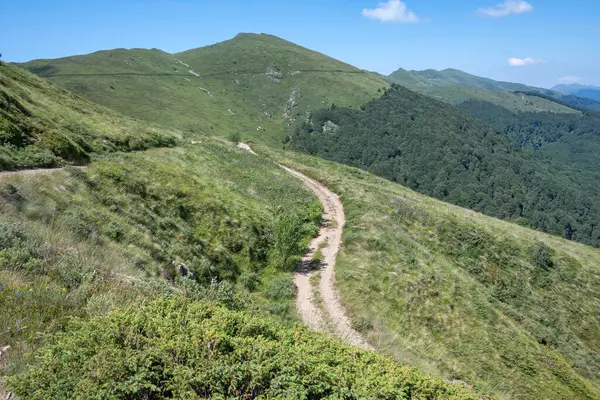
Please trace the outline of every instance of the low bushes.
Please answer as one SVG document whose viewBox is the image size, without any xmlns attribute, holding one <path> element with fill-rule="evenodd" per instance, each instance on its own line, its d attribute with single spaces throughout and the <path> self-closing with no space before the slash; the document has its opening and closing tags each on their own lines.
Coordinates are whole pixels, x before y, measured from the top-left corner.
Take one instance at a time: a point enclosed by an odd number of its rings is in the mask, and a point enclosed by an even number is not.
<svg viewBox="0 0 600 400">
<path fill-rule="evenodd" d="M 244 312 L 230 310 L 210 303 L 194 302 L 181 298 L 161 298 L 145 306 L 116 311 L 108 316 L 71 322 L 67 332 L 37 353 L 39 363 L 23 374 L 9 379 L 8 386 L 23 398 L 36 399 L 58 398 L 63 399 L 150 399 L 254 398 L 337 399 L 474 399 L 479 397 L 460 387 L 425 377 L 410 368 L 401 366 L 380 355 L 348 346 L 302 327 L 286 328 L 269 319 L 253 317 Z"/>
</svg>

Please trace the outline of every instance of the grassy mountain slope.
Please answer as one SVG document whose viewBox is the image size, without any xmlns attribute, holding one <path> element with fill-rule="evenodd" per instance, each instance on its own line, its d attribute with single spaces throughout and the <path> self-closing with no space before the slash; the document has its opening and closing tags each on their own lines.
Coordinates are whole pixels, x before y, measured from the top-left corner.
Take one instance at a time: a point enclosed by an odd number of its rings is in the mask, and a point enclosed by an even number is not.
<svg viewBox="0 0 600 400">
<path fill-rule="evenodd" d="M 69 163 L 82 164 L 88 162 L 92 154 L 109 152 L 138 150 L 161 146 L 172 146 L 181 138 L 181 134 L 175 131 L 163 129 L 125 117 L 106 108 L 85 100 L 23 70 L 0 62 L 0 171 L 5 170 L 38 167 L 52 167 Z"/>
<path fill-rule="evenodd" d="M 13 346 L 12 355 L 34 348 L 64 324 L 68 316 L 88 316 L 101 313 L 143 297 L 153 297 L 152 288 L 157 288 L 157 294 L 168 293 L 168 280 L 179 276 L 170 259 L 187 265 L 200 284 L 208 288 L 213 280 L 250 288 L 251 292 L 268 292 L 247 302 L 248 309 L 258 309 L 287 318 L 294 315 L 290 265 L 281 271 L 280 256 L 273 238 L 280 216 L 296 220 L 304 241 L 313 235 L 320 217 L 321 207 L 316 198 L 297 181 L 269 162 L 257 159 L 218 142 L 210 142 L 185 148 L 164 149 L 108 156 L 84 169 L 0 177 L 0 300 L 3 310 L 0 320 L 1 344 Z"/>
<path fill-rule="evenodd" d="M 378 90 L 387 86 L 386 82 L 377 75 L 367 73 L 351 66 L 270 35 L 240 34 L 233 39 L 213 45 L 176 54 L 168 54 L 159 50 L 119 49 L 54 60 L 37 60 L 21 65 L 33 72 L 94 101 L 132 116 L 190 132 L 226 136 L 232 133 L 242 133 L 245 139 L 278 143 L 283 139 L 282 129 L 295 120 L 304 118 L 306 111 L 334 103 L 349 106 L 357 106 L 377 95 Z"/>
<path fill-rule="evenodd" d="M 0 180 L 0 268 L 1 344 L 11 344 L 7 365 L 0 364 L 0 376 L 9 374 L 9 388 L 25 398 L 88 398 L 191 398 L 220 394 L 237 397 L 254 393 L 294 393 L 315 397 L 355 394 L 359 398 L 403 398 L 408 391 L 414 398 L 479 399 L 471 391 L 430 377 L 378 355 L 347 346 L 295 324 L 291 271 L 281 269 L 276 230 L 283 214 L 295 218 L 304 233 L 313 234 L 321 210 L 312 194 L 300 182 L 271 162 L 224 144 L 208 140 L 202 145 L 110 156 L 84 170 L 72 169 L 51 174 L 16 175 Z M 169 259 L 185 263 L 196 276 L 197 283 L 179 276 Z M 22 356 L 40 347 L 37 361 Z M 100 372 L 103 385 L 96 386 Z"/>
<path fill-rule="evenodd" d="M 600 175 L 596 172 L 534 157 L 533 151 L 521 149 L 516 141 L 450 106 L 408 90 L 400 86 L 394 86 L 381 98 L 368 103 L 360 109 L 330 108 L 312 114 L 311 121 L 298 127 L 290 143 L 292 149 L 364 169 L 391 180 L 408 186 L 422 193 L 490 215 L 519 222 L 544 231 L 596 246 L 600 246 L 600 207 L 595 200 L 600 194 Z"/>
<path fill-rule="evenodd" d="M 317 398 L 329 396 L 404 398 L 408 392 L 412 397 L 468 400 L 481 398 L 469 390 L 427 376 L 382 356 L 347 347 L 338 341 L 296 325 L 292 271 L 309 239 L 314 236 L 321 218 L 321 206 L 310 190 L 271 161 L 256 157 L 219 140 L 207 138 L 188 146 L 126 153 L 99 153 L 87 167 L 0 174 L 0 348 L 12 346 L 0 360 L 0 396 L 5 397 L 5 383 L 22 398 L 197 398 L 289 394 Z M 107 111 L 107 115 L 121 120 L 101 120 L 86 101 L 59 90 L 73 100 L 80 124 L 122 125 L 123 135 L 113 132 L 112 140 L 129 139 L 129 119 Z M 61 102 L 56 109 L 39 107 L 47 114 L 39 114 L 35 122 L 43 127 L 73 112 Z M 7 116 L 20 115 L 21 110 L 8 109 Z M 37 77 L 31 88 L 24 84 L 19 90 L 34 91 Z M 171 137 L 168 131 L 157 130 L 159 136 Z M 133 120 L 134 127 L 145 125 Z"/>
<path fill-rule="evenodd" d="M 361 330 L 378 349 L 422 369 L 446 378 L 463 380 L 475 386 L 476 390 L 494 394 L 503 399 L 595 399 L 600 396 L 598 374 L 600 367 L 598 332 L 600 290 L 599 271 L 600 251 L 592 248 L 488 217 L 429 198 L 363 171 L 296 153 L 276 153 L 268 151 L 272 157 L 324 183 L 341 196 L 348 221 L 343 234 L 344 247 L 336 266 L 336 277 L 343 301 L 350 313 L 355 327 Z"/>
<path fill-rule="evenodd" d="M 473 100 L 487 101 L 513 112 L 543 112 L 566 113 L 575 113 L 579 111 L 552 101 L 523 93 L 512 93 L 515 92 L 538 92 L 552 95 L 552 91 L 515 83 L 495 81 L 491 79 L 475 76 L 458 70 L 450 69 L 439 71 L 434 70 L 416 71 L 409 71 L 401 69 L 389 75 L 388 80 L 418 92 L 454 105 Z M 555 96 L 561 97 L 556 91 Z"/>
</svg>

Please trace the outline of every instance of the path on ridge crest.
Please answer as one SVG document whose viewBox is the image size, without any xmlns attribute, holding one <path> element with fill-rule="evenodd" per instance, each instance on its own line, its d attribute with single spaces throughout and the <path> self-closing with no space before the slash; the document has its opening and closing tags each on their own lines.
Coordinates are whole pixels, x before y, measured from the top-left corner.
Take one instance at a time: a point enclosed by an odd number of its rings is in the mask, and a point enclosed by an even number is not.
<svg viewBox="0 0 600 400">
<path fill-rule="evenodd" d="M 353 328 L 340 301 L 339 295 L 335 286 L 335 267 L 336 257 L 342 241 L 342 234 L 345 221 L 343 206 L 338 196 L 323 185 L 299 172 L 284 166 L 280 165 L 284 170 L 300 179 L 319 199 L 323 206 L 323 221 L 327 223 L 321 226 L 318 236 L 311 241 L 309 253 L 304 256 L 301 265 L 308 265 L 314 253 L 321 243 L 326 242 L 326 246 L 322 247 L 323 261 L 318 289 L 326 315 L 324 315 L 314 298 L 312 285 L 310 279 L 317 271 L 297 271 L 294 276 L 294 282 L 298 289 L 296 304 L 303 321 L 313 330 L 327 331 L 329 321 L 334 334 L 349 344 L 373 350 L 372 346 Z M 239 143 L 238 147 L 257 155 L 247 144 Z"/>
</svg>

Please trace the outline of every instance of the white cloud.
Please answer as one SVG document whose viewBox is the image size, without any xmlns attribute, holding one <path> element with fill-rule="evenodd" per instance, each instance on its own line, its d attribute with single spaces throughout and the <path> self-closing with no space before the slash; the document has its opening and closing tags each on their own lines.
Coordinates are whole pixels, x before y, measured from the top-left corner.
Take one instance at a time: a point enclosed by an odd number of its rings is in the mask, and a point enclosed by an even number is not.
<svg viewBox="0 0 600 400">
<path fill-rule="evenodd" d="M 559 78 L 559 81 L 562 83 L 578 83 L 584 80 L 580 77 L 574 76 L 566 76 L 564 77 Z"/>
<path fill-rule="evenodd" d="M 521 14 L 533 11 L 533 6 L 525 1 L 523 0 L 507 0 L 494 7 L 490 8 L 480 8 L 478 11 L 489 16 L 496 17 L 502 17 L 507 16 L 511 14 Z"/>
<path fill-rule="evenodd" d="M 415 23 L 420 21 L 419 17 L 413 12 L 409 10 L 405 3 L 399 0 L 390 0 L 384 3 L 379 3 L 377 8 L 373 9 L 363 9 L 362 15 L 369 18 L 377 19 L 383 22 L 392 22 Z"/>
<path fill-rule="evenodd" d="M 508 62 L 510 66 L 519 67 L 541 63 L 545 62 L 542 60 L 538 60 L 527 57 L 528 58 L 521 58 L 523 59 L 517 58 L 510 58 L 509 57 Z"/>
</svg>

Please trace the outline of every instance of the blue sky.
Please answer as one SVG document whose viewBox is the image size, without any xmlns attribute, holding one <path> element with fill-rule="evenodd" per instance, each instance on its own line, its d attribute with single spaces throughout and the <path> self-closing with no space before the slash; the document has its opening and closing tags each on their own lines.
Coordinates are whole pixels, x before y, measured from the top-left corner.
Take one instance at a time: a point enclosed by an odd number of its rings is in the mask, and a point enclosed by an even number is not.
<svg viewBox="0 0 600 400">
<path fill-rule="evenodd" d="M 270 33 L 366 69 L 387 74 L 400 67 L 408 69 L 433 69 L 456 68 L 481 76 L 548 87 L 563 81 L 600 85 L 600 54 L 597 40 L 600 36 L 600 1 L 596 0 L 466 0 L 309 0 L 300 1 L 268 0 L 118 0 L 19 0 L 3 2 L 0 13 L 2 32 L 0 36 L 0 50 L 5 61 L 25 61 L 38 58 L 53 58 L 119 47 L 159 48 L 169 52 L 178 52 L 228 39 L 240 32 Z"/>
</svg>

